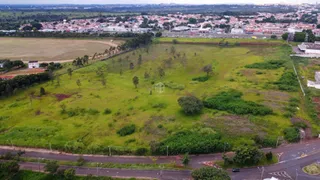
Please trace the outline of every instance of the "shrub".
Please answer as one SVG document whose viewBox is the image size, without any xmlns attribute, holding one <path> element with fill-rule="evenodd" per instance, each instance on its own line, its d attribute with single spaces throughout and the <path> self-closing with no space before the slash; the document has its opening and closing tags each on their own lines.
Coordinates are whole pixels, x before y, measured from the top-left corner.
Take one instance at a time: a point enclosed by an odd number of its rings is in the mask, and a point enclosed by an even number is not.
<svg viewBox="0 0 320 180">
<path fill-rule="evenodd" d="M 270 61 L 258 63 L 256 63 L 244 66 L 247 68 L 260 69 L 277 69 L 281 67 L 283 67 L 283 66 L 286 61 L 280 60 L 272 60 Z"/>
<path fill-rule="evenodd" d="M 199 77 L 193 78 L 192 81 L 204 82 L 208 80 L 209 80 L 209 76 L 201 76 Z"/>
<path fill-rule="evenodd" d="M 293 122 L 293 127 L 305 129 L 308 127 L 304 122 L 295 122 L 294 124 Z"/>
<path fill-rule="evenodd" d="M 263 105 L 261 105 L 251 101 L 245 101 L 241 98 L 243 94 L 240 92 L 236 90 L 228 90 L 230 91 L 222 92 L 212 97 L 206 99 L 204 102 L 205 107 L 213 109 L 221 110 L 236 114 L 244 115 L 245 114 L 261 115 L 262 116 L 267 115 L 272 113 L 271 109 Z"/>
<path fill-rule="evenodd" d="M 104 114 L 111 114 L 112 113 L 111 109 L 107 108 L 104 110 Z"/>
<path fill-rule="evenodd" d="M 173 39 L 172 42 L 174 44 L 178 44 L 178 40 L 177 39 Z"/>
<path fill-rule="evenodd" d="M 231 179 L 226 171 L 219 169 L 211 167 L 203 167 L 199 169 L 197 169 L 192 171 L 192 178 L 195 180 L 231 180 Z"/>
<path fill-rule="evenodd" d="M 154 154 L 161 155 L 165 155 L 167 154 L 167 145 L 169 150 L 168 152 L 170 155 L 174 155 L 187 153 L 194 154 L 206 154 L 210 153 L 221 152 L 224 150 L 224 145 L 222 141 L 221 143 L 221 135 L 217 133 L 213 134 L 201 134 L 197 132 L 186 131 L 182 131 L 172 135 L 160 142 L 160 143 L 156 144 L 154 148 L 151 148 L 153 153 Z M 231 146 L 227 146 L 226 151 L 230 150 Z"/>
<path fill-rule="evenodd" d="M 166 82 L 164 83 L 166 87 L 170 88 L 171 89 L 183 90 L 185 87 L 184 85 L 172 82 L 171 80 L 170 82 Z"/>
<path fill-rule="evenodd" d="M 148 153 L 148 149 L 146 148 L 139 148 L 135 151 L 135 155 L 142 156 L 147 154 Z"/>
<path fill-rule="evenodd" d="M 272 152 L 271 151 L 265 154 L 267 160 L 270 161 L 272 160 L 273 156 Z"/>
<path fill-rule="evenodd" d="M 236 149 L 234 159 L 233 157 L 234 162 L 240 165 L 254 165 L 258 164 L 261 159 L 262 159 L 263 155 L 262 151 L 260 151 L 257 147 L 247 146 L 241 146 L 243 147 L 239 147 Z"/>
<path fill-rule="evenodd" d="M 201 100 L 194 96 L 183 96 L 185 97 L 180 97 L 178 100 L 179 105 L 180 105 L 185 113 L 185 114 L 190 115 L 192 115 L 200 113 L 203 108 L 203 104 Z"/>
<path fill-rule="evenodd" d="M 152 108 L 163 109 L 167 107 L 167 104 L 163 103 L 156 103 L 158 104 L 154 104 L 153 103 Z"/>
<path fill-rule="evenodd" d="M 87 110 L 87 113 L 90 115 L 96 115 L 100 113 L 98 110 L 90 108 L 90 109 Z"/>
<path fill-rule="evenodd" d="M 117 134 L 121 136 L 125 136 L 130 135 L 134 133 L 136 129 L 136 126 L 133 124 L 125 126 L 124 127 L 117 131 Z"/>
<path fill-rule="evenodd" d="M 284 73 L 283 74 L 280 79 L 276 82 L 275 83 L 278 87 L 281 90 L 288 91 L 292 92 L 290 91 L 298 91 L 298 88 L 299 84 L 296 76 L 293 71 L 288 71 Z"/>
<path fill-rule="evenodd" d="M 284 132 L 284 138 L 289 142 L 298 142 L 300 139 L 300 133 L 298 128 L 294 127 L 289 127 L 285 129 Z"/>
<path fill-rule="evenodd" d="M 58 166 L 57 161 L 50 161 L 48 162 L 47 162 L 44 168 L 46 172 L 48 172 L 52 174 L 56 173 L 59 167 L 59 164 Z"/>
<path fill-rule="evenodd" d="M 40 89 L 40 96 L 42 96 L 46 94 L 45 90 L 42 86 Z"/>
</svg>

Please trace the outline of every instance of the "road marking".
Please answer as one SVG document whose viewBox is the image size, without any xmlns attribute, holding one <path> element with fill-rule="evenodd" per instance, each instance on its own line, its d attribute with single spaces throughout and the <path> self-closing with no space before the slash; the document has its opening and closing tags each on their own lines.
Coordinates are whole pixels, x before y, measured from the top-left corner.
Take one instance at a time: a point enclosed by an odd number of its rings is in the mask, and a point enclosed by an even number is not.
<svg viewBox="0 0 320 180">
<path fill-rule="evenodd" d="M 275 176 L 277 176 L 291 179 L 293 178 L 285 171 L 280 171 L 278 172 L 274 172 L 268 173 Z"/>
</svg>

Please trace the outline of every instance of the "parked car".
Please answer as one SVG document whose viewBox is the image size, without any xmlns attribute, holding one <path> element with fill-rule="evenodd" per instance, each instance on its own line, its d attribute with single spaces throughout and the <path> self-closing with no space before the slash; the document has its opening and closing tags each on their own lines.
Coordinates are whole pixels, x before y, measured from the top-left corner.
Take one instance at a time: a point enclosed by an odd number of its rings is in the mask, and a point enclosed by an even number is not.
<svg viewBox="0 0 320 180">
<path fill-rule="evenodd" d="M 240 172 L 240 169 L 238 168 L 234 168 L 233 167 L 232 172 Z"/>
</svg>

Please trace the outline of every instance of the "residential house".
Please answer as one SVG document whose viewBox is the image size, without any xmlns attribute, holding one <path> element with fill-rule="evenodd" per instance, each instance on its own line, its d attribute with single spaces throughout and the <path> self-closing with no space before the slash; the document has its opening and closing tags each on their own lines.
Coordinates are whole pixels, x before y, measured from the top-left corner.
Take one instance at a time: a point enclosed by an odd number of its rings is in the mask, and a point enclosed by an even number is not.
<svg viewBox="0 0 320 180">
<path fill-rule="evenodd" d="M 37 61 L 29 61 L 28 64 L 28 68 L 30 69 L 35 68 L 39 68 L 39 62 Z"/>
<path fill-rule="evenodd" d="M 309 43 L 305 42 L 300 45 L 298 45 L 299 50 L 300 50 L 307 54 L 320 54 L 320 42 L 315 41 L 317 42 L 313 43 Z"/>
</svg>

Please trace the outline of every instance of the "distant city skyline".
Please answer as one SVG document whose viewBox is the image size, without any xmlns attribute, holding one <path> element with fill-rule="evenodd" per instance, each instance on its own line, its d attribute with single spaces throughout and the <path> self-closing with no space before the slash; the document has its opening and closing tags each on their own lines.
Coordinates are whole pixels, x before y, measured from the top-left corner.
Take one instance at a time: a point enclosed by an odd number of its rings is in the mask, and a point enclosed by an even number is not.
<svg viewBox="0 0 320 180">
<path fill-rule="evenodd" d="M 92 0 L 88 1 L 80 0 L 0 0 L 0 4 L 155 4 L 166 3 L 187 4 L 280 4 L 292 4 L 311 3 L 315 3 L 319 1 L 317 0 L 263 0 L 230 0 L 200 0 L 196 1 L 192 0 L 138 0 L 134 1 L 128 0 L 120 0 L 116 1 L 104 0 Z"/>
</svg>

